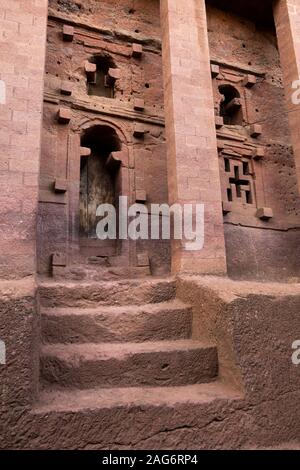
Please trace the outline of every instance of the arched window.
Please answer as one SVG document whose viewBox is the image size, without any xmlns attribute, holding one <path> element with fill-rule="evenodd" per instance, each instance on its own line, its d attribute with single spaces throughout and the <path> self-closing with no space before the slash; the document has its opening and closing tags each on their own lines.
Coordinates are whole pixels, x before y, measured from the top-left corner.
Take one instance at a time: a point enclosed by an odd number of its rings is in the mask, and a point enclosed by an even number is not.
<svg viewBox="0 0 300 470">
<path fill-rule="evenodd" d="M 97 208 L 100 204 L 107 203 L 116 206 L 116 184 L 118 168 L 107 164 L 110 154 L 113 152 L 121 150 L 121 143 L 115 131 L 112 127 L 105 125 L 96 125 L 86 130 L 81 139 L 81 146 L 91 148 L 91 155 L 86 157 L 81 157 L 80 174 L 80 236 L 87 238 L 96 238 L 96 229 L 97 221 L 96 212 Z"/>
<path fill-rule="evenodd" d="M 220 116 L 223 116 L 224 124 L 231 125 L 243 125 L 243 115 L 241 102 L 240 95 L 237 89 L 231 85 L 220 85 L 219 88 L 219 92 L 222 96 L 220 104 Z"/>
<path fill-rule="evenodd" d="M 106 55 L 95 55 L 89 62 L 96 64 L 97 70 L 96 68 L 95 81 L 88 83 L 88 94 L 96 96 L 102 96 L 110 98 L 114 98 L 114 81 L 110 79 L 108 75 L 108 71 L 112 68 L 116 68 L 114 63 L 110 56 Z"/>
</svg>

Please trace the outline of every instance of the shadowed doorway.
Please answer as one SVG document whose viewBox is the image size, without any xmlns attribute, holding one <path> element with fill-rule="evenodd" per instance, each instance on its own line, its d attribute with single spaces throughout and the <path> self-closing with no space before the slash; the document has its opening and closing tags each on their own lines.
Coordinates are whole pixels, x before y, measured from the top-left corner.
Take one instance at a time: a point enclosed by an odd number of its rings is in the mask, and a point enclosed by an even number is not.
<svg viewBox="0 0 300 470">
<path fill-rule="evenodd" d="M 104 255 L 112 255 L 115 248 L 115 241 L 108 240 L 102 241 L 97 239 L 96 230 L 99 219 L 96 215 L 97 207 L 101 204 L 108 203 L 117 206 L 116 195 L 116 185 L 118 173 L 118 168 L 108 165 L 110 153 L 121 150 L 121 144 L 117 135 L 114 129 L 106 125 L 96 125 L 86 130 L 81 139 L 81 146 L 91 148 L 91 154 L 87 157 L 81 157 L 80 168 L 80 238 L 81 247 L 90 248 L 86 254 L 90 255 L 97 254 L 93 252 L 93 247 L 97 247 L 101 246 Z"/>
</svg>

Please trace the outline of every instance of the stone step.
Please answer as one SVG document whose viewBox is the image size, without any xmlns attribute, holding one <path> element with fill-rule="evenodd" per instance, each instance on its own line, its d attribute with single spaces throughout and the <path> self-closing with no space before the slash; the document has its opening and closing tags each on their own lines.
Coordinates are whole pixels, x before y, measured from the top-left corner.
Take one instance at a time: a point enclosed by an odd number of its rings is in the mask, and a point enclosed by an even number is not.
<svg viewBox="0 0 300 470">
<path fill-rule="evenodd" d="M 175 386 L 208 382 L 216 378 L 218 371 L 218 365 L 217 350 L 215 346 L 190 340 L 179 340 L 175 341 L 167 341 L 136 343 L 120 343 L 52 345 L 43 345 L 40 358 L 41 368 L 41 378 L 46 383 L 56 384 L 63 387 L 82 389 L 86 388 L 101 387 L 158 386 Z"/>
<path fill-rule="evenodd" d="M 129 279 L 144 278 L 151 275 L 149 267 L 131 267 L 113 266 L 109 267 L 93 264 L 76 264 L 68 267 L 58 268 L 53 271 L 53 277 L 55 281 L 61 281 L 59 280 L 74 282 L 74 281 L 91 282 L 114 281 Z"/>
<path fill-rule="evenodd" d="M 39 296 L 41 306 L 48 307 L 93 307 L 101 305 L 141 305 L 149 303 L 156 303 L 165 302 L 174 298 L 176 286 L 175 280 L 171 278 L 162 279 L 152 278 L 146 278 L 144 279 L 136 279 L 112 281 L 94 282 L 59 281 L 59 282 L 43 280 L 39 281 Z"/>
<path fill-rule="evenodd" d="M 44 448 L 59 449 L 148 449 L 210 449 L 224 447 L 238 447 L 240 434 L 238 424 L 234 427 L 235 432 L 229 427 L 234 413 L 241 405 L 242 397 L 237 391 L 222 383 L 217 381 L 210 383 L 176 387 L 156 387 L 118 388 L 79 390 L 46 390 L 41 393 L 39 401 L 31 412 L 31 437 L 30 445 L 34 448 L 35 440 L 43 443 Z M 245 424 L 242 418 L 240 432 Z M 43 425 L 47 419 L 47 428 Z"/>
<path fill-rule="evenodd" d="M 44 342 L 53 344 L 58 343 L 73 343 L 132 342 L 157 341 L 171 339 L 185 339 L 190 338 L 192 325 L 192 308 L 177 300 L 173 300 L 168 302 L 156 304 L 148 304 L 140 306 L 117 306 L 109 307 L 103 306 L 91 309 L 73 308 L 45 308 L 41 309 L 42 337 Z"/>
</svg>

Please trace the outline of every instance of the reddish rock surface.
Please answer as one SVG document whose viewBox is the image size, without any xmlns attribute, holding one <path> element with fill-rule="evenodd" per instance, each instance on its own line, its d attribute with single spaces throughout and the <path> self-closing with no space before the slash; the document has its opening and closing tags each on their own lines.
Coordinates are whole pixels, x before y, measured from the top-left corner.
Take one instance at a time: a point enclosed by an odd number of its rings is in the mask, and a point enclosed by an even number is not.
<svg viewBox="0 0 300 470">
<path fill-rule="evenodd" d="M 0 449 L 281 449 L 300 448 L 300 367 L 292 363 L 293 343 L 300 338 L 300 277 L 299 117 L 291 98 L 291 83 L 299 78 L 299 1 L 289 0 L 267 1 L 223 2 L 219 0 L 122 0 L 0 0 L 0 340 L 6 347 L 6 364 L 0 364 Z M 187 252 L 183 244 L 167 240 L 101 241 L 95 237 L 95 207 L 102 202 L 113 202 L 120 196 L 127 196 L 130 204 L 205 203 L 205 239 L 203 251 Z"/>
</svg>

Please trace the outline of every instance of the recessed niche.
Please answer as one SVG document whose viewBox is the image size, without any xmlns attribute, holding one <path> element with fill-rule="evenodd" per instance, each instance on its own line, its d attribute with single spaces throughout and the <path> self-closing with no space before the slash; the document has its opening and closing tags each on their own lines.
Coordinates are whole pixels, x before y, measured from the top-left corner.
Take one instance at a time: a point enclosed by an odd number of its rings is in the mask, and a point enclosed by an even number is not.
<svg viewBox="0 0 300 470">
<path fill-rule="evenodd" d="M 111 57 L 107 55 L 96 55 L 91 59 L 91 63 L 96 64 L 96 69 L 95 78 L 93 82 L 88 83 L 88 95 L 100 96 L 110 98 L 114 98 L 114 80 L 111 80 L 108 75 L 110 69 L 116 68 L 116 67 Z"/>
<path fill-rule="evenodd" d="M 238 91 L 234 86 L 230 85 L 220 85 L 219 88 L 219 92 L 222 96 L 220 104 L 220 116 L 223 117 L 224 123 L 228 125 L 243 125 L 243 115 L 241 102 L 240 95 Z"/>
</svg>

